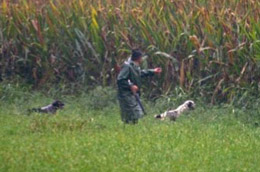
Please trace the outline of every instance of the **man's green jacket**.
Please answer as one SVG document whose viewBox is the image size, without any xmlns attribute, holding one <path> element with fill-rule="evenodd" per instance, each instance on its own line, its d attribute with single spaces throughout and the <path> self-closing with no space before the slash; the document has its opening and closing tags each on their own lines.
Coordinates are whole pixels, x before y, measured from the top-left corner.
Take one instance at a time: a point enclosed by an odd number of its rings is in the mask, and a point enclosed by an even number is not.
<svg viewBox="0 0 260 172">
<path fill-rule="evenodd" d="M 129 60 L 124 63 L 119 74 L 117 78 L 117 82 L 119 93 L 122 93 L 131 91 L 131 86 L 134 85 L 138 86 L 139 90 L 140 90 L 142 84 L 141 83 L 141 78 L 154 75 L 154 69 L 140 70 L 142 69 L 133 62 L 134 61 Z M 139 93 L 140 95 L 140 92 Z"/>
</svg>

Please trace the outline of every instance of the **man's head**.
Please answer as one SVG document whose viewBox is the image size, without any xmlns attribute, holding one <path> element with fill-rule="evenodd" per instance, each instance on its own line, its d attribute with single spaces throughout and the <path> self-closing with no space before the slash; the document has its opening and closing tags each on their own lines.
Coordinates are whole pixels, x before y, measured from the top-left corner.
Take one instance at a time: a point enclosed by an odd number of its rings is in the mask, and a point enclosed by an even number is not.
<svg viewBox="0 0 260 172">
<path fill-rule="evenodd" d="M 136 49 L 132 50 L 132 53 L 131 60 L 139 63 L 139 65 L 142 61 L 142 54 L 140 50 Z"/>
</svg>

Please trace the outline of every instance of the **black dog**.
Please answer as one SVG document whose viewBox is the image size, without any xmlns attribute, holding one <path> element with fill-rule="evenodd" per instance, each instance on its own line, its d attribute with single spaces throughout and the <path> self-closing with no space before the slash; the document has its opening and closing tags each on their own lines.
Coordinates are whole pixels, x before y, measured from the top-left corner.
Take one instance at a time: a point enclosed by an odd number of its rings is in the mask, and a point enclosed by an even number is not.
<svg viewBox="0 0 260 172">
<path fill-rule="evenodd" d="M 29 110 L 29 113 L 34 112 L 43 113 L 47 113 L 52 114 L 57 113 L 55 112 L 59 109 L 62 109 L 65 105 L 64 103 L 58 100 L 55 100 L 53 103 L 43 107 L 39 108 L 34 108 Z"/>
</svg>

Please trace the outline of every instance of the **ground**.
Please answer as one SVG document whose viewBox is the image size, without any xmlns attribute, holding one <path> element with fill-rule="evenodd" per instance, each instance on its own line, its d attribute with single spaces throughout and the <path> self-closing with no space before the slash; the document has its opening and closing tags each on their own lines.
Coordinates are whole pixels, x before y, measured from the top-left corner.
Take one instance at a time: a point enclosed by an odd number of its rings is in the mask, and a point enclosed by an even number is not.
<svg viewBox="0 0 260 172">
<path fill-rule="evenodd" d="M 148 115 L 142 119 L 138 125 L 124 125 L 120 120 L 119 110 L 117 104 L 108 105 L 102 109 L 94 109 L 87 107 L 86 102 L 83 98 L 72 97 L 66 100 L 66 107 L 53 116 L 49 115 L 35 114 L 27 115 L 23 107 L 28 107 L 49 102 L 50 98 L 39 97 L 39 99 L 36 94 L 33 99 L 26 100 L 14 99 L 11 101 L 1 101 L 0 110 L 0 171 L 98 171 L 134 171 L 178 171 L 182 172 L 199 171 L 250 171 L 255 172 L 260 170 L 260 128 L 253 122 L 239 117 L 248 115 L 241 110 L 238 110 L 232 107 L 204 107 L 198 106 L 195 110 L 180 117 L 177 122 L 165 121 L 157 121 L 153 117 L 156 106 L 152 107 L 146 106 Z"/>
</svg>

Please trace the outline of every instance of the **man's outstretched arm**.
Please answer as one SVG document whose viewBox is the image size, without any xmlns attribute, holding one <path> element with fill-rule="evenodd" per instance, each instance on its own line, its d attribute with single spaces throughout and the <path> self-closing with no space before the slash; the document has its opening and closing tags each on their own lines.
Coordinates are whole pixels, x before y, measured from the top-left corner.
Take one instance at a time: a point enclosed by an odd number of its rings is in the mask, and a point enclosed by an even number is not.
<svg viewBox="0 0 260 172">
<path fill-rule="evenodd" d="M 154 74 L 158 74 L 162 72 L 162 69 L 160 68 L 153 68 L 155 69 L 151 69 L 141 70 L 141 77 L 153 76 Z"/>
</svg>

